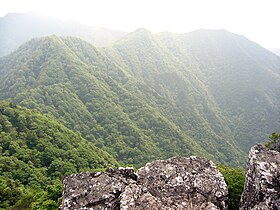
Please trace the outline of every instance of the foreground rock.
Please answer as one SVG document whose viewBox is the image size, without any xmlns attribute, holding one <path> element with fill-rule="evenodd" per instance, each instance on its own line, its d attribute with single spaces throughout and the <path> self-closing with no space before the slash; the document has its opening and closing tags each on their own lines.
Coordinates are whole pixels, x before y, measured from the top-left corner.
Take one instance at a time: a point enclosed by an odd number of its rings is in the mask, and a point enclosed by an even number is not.
<svg viewBox="0 0 280 210">
<path fill-rule="evenodd" d="M 243 210 L 253 209 L 258 210 L 276 210 L 280 209 L 280 153 L 275 150 L 271 150 L 261 145 L 255 145 L 250 151 L 245 184 L 245 188 L 242 196 L 241 201 L 240 209 Z"/>
<path fill-rule="evenodd" d="M 136 175 L 132 169 L 109 169 L 103 173 L 83 173 L 66 177 L 63 182 L 64 186 L 64 190 L 60 209 L 106 209 L 141 210 L 145 209 L 150 210 L 163 209 L 191 209 L 195 210 L 212 209 L 227 209 L 228 195 L 227 187 L 223 177 L 212 162 L 203 158 L 193 157 L 187 158 L 179 157 L 175 157 L 167 160 L 161 160 L 152 162 L 140 169 Z"/>
<path fill-rule="evenodd" d="M 109 169 L 104 173 L 99 172 L 97 173 L 93 173 L 87 172 L 79 174 L 66 177 L 63 182 L 64 188 L 62 202 L 60 209 L 120 209 L 120 194 L 124 191 L 126 186 L 133 183 L 136 183 L 136 175 L 132 169 L 127 168 L 125 169 Z"/>
<path fill-rule="evenodd" d="M 177 157 L 166 160 L 161 160 L 153 162 L 138 170 L 138 180 L 141 184 L 138 188 L 134 186 L 127 188 L 122 197 L 121 203 L 124 208 L 123 209 L 199 209 L 226 209 L 227 197 L 228 196 L 227 187 L 223 177 L 212 162 L 203 158 L 192 157 L 190 158 Z M 142 207 L 138 207 L 140 203 Z"/>
</svg>

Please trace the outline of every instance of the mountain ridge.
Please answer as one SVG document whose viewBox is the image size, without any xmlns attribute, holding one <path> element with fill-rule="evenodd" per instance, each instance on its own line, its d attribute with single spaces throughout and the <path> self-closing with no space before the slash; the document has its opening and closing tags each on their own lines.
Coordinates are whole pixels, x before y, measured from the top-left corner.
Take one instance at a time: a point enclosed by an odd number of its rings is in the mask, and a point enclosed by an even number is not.
<svg viewBox="0 0 280 210">
<path fill-rule="evenodd" d="M 8 54 L 14 50 L 22 44 L 36 37 L 53 35 L 76 36 L 84 39 L 89 42 L 99 46 L 103 46 L 108 45 L 126 34 L 126 32 L 118 31 L 110 29 L 99 27 L 87 26 L 74 21 L 62 21 L 58 19 L 51 17 L 46 16 L 35 13 L 9 13 L 0 19 L 0 57 Z"/>
<path fill-rule="evenodd" d="M 181 145 L 181 147 L 186 149 L 186 153 L 190 149 L 194 152 L 200 150 L 197 144 L 195 143 L 184 134 L 179 134 L 176 130 L 176 126 L 166 120 L 159 112 L 147 105 L 145 101 L 141 101 L 121 87 L 118 83 L 110 77 L 110 68 L 117 70 L 117 65 L 104 62 L 104 60 L 110 62 L 98 52 L 95 57 L 99 67 L 88 68 L 89 63 L 85 64 L 76 56 L 72 58 L 64 51 L 59 48 L 59 54 L 51 52 L 50 61 L 46 60 L 47 64 L 40 64 L 40 71 L 46 71 L 48 75 L 43 75 L 39 73 L 44 82 L 34 88 L 28 84 L 29 79 L 14 87 L 16 91 L 21 86 L 26 86 L 29 91 L 23 91 L 19 94 L 14 90 L 14 94 L 13 100 L 30 108 L 36 108 L 42 111 L 53 115 L 71 128 L 77 131 L 81 131 L 90 140 L 102 145 L 110 145 L 110 142 L 104 142 L 103 138 L 108 138 L 113 140 L 113 135 L 119 136 L 119 142 L 112 143 L 121 145 L 114 147 L 105 146 L 112 155 L 113 150 L 121 150 L 126 155 L 121 159 L 127 162 L 126 156 L 133 157 L 133 161 L 137 161 L 142 162 L 140 153 L 137 150 L 143 146 L 150 155 L 161 154 L 162 152 L 158 151 L 154 154 L 150 149 L 158 150 L 157 142 L 145 143 L 147 138 L 151 138 L 158 141 L 151 136 L 153 132 L 158 132 L 152 135 L 162 135 L 161 132 L 165 134 L 165 138 L 174 138 L 174 132 L 177 133 L 179 142 L 192 143 L 185 146 Z M 150 121 L 164 127 L 168 128 L 172 135 L 167 133 L 167 131 L 146 131 L 141 128 L 138 121 L 132 120 L 137 118 L 136 112 L 140 114 L 142 108 L 146 106 L 144 116 L 150 114 Z M 86 43 L 74 38 L 63 38 L 63 44 L 67 43 L 73 47 L 78 43 L 91 47 Z M 142 141 L 142 145 L 135 142 L 139 148 L 135 147 L 133 141 L 124 140 L 130 136 L 126 129 L 130 132 L 136 132 L 132 137 Z M 54 36 L 50 38 L 42 38 L 43 42 L 54 39 L 53 43 L 59 43 L 62 39 Z M 124 104 L 128 103 L 135 106 L 139 106 L 139 111 L 135 110 L 131 113 L 131 108 Z M 126 145 L 130 145 L 132 151 L 120 149 Z M 1 83 L 8 88 L 0 93 L 7 93 L 10 86 L 6 83 Z M 26 68 L 26 74 L 36 71 L 36 69 Z M 112 127 L 108 125 L 115 120 L 120 120 L 119 125 L 112 123 Z M 161 148 L 175 143 L 170 143 L 165 145 L 161 142 Z M 139 154 L 134 156 L 130 154 L 133 150 Z M 121 124 L 127 128 L 121 132 Z M 61 56 L 66 58 L 60 64 Z M 11 75 L 16 77 L 20 75 L 9 74 L 11 82 Z M 127 101 L 120 98 L 125 96 L 128 100 Z M 149 122 L 145 119 L 142 123 L 146 124 Z M 19 68 L 28 65 L 23 63 Z M 122 91 L 122 95 L 116 96 L 116 90 L 119 95 Z M 178 145 L 174 145 L 175 148 L 179 149 Z M 0 96 L 5 99 L 5 94 Z M 119 74 L 122 78 L 125 74 Z M 72 104 L 72 108 L 66 108 Z M 107 114 L 102 110 L 108 110 Z M 196 147 L 196 151 L 190 148 Z M 35 80 L 39 81 L 42 79 L 38 78 Z M 56 98 L 51 99 L 54 94 Z M 156 115 L 159 121 L 155 120 Z M 111 71 L 114 75 L 116 71 Z M 95 60 L 90 59 L 91 63 Z M 70 50 L 69 47 L 64 50 Z M 122 135 L 118 134 L 120 130 Z M 103 132 L 105 136 L 101 137 Z M 65 66 L 61 65 L 65 62 Z M 83 53 L 78 56 L 83 56 Z M 37 102 L 36 98 L 40 99 Z M 129 102 L 134 101 L 138 103 Z M 57 59 L 56 62 L 53 58 Z"/>
<path fill-rule="evenodd" d="M 3 75 L 0 87 L 0 97 L 14 101 L 30 108 L 36 108 L 57 118 L 69 128 L 81 133 L 84 137 L 110 153 L 121 162 L 139 165 L 152 159 L 166 157 L 176 154 L 188 155 L 194 153 L 203 154 L 215 161 L 236 165 L 240 165 L 247 149 L 251 144 L 263 139 L 271 130 L 279 128 L 278 111 L 279 61 L 278 57 L 245 38 L 223 30 L 219 31 L 199 30 L 189 34 L 175 34 L 169 33 L 153 34 L 145 29 L 139 29 L 107 47 L 96 48 L 78 38 L 51 36 L 31 41 L 9 56 L 0 59 L 0 71 Z M 44 47 L 39 47 L 33 52 L 29 51 L 35 46 L 36 41 L 45 43 Z M 140 150 L 147 154 L 143 160 Z M 35 88 L 31 85 L 32 81 L 39 85 Z M 256 132 L 260 138 L 255 139 Z M 12 62 L 15 58 L 18 62 Z"/>
</svg>

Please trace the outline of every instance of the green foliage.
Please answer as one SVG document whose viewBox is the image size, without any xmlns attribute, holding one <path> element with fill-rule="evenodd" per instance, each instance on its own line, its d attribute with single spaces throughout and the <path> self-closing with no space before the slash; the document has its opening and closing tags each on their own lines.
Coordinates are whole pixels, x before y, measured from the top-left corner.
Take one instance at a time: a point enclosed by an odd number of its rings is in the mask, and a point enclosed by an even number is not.
<svg viewBox="0 0 280 210">
<path fill-rule="evenodd" d="M 265 146 L 270 149 L 274 149 L 276 145 L 276 141 L 280 138 L 280 134 L 279 134 L 275 132 L 274 132 L 270 135 L 272 136 L 269 136 L 270 141 L 264 143 L 264 147 Z"/>
<path fill-rule="evenodd" d="M 0 101 L 0 123 L 1 127 L 0 136 L 0 208 L 7 209 L 11 207 L 22 209 L 57 209 L 62 190 L 62 186 L 61 179 L 66 175 L 76 173 L 83 171 L 102 170 L 110 166 L 118 166 L 117 162 L 107 153 L 95 147 L 92 143 L 87 141 L 54 120 L 37 112 L 33 112 L 17 105 L 3 101 Z"/>
<path fill-rule="evenodd" d="M 0 98 L 6 98 L 26 107 L 38 110 L 57 119 L 66 126 L 74 131 L 78 132 L 85 138 L 112 155 L 121 163 L 130 164 L 140 167 L 152 160 L 178 155 L 187 155 L 194 154 L 199 155 L 208 154 L 205 150 L 174 123 L 169 120 L 155 105 L 150 104 L 148 98 L 143 98 L 141 88 L 136 86 L 133 91 L 131 84 L 139 84 L 135 80 L 116 64 L 110 60 L 95 48 L 87 43 L 75 38 L 60 38 L 53 36 L 40 39 L 35 39 L 23 46 L 10 57 L 12 59 L 17 58 L 18 63 L 14 64 L 9 62 L 4 64 L 14 73 L 7 75 L 7 80 L 0 84 Z M 11 87 L 8 81 L 17 80 L 16 84 Z M 50 161 L 50 157 L 44 157 L 44 161 Z M 141 93 L 136 95 L 134 91 Z"/>
<path fill-rule="evenodd" d="M 57 199 L 53 197 L 46 186 L 52 186 L 54 180 L 58 180 L 67 174 L 74 173 L 84 170 L 101 169 L 111 164 L 116 165 L 115 158 L 122 164 L 127 164 L 139 167 L 152 160 L 178 155 L 184 156 L 195 155 L 203 156 L 220 163 L 233 166 L 244 166 L 246 152 L 251 145 L 262 140 L 270 131 L 279 129 L 278 110 L 280 109 L 279 74 L 280 59 L 259 46 L 242 37 L 223 31 L 214 31 L 200 30 L 189 34 L 181 35 L 166 33 L 154 35 L 143 28 L 128 35 L 110 47 L 96 49 L 91 45 L 77 38 L 52 36 L 34 39 L 23 45 L 16 51 L 6 57 L 0 58 L 0 99 L 5 99 L 31 109 L 39 111 L 45 115 L 34 113 L 11 103 L 1 102 L 0 131 L 0 158 L 1 181 L 5 187 L 3 196 L 20 198 L 18 204 L 12 199 L 2 203 L 7 206 L 18 205 L 36 208 L 52 208 L 56 206 Z M 229 186 L 232 207 L 236 206 L 241 187 L 242 172 L 234 169 L 222 168 Z"/>
<path fill-rule="evenodd" d="M 245 153 L 238 146 L 228 125 L 229 120 L 224 117 L 217 102 L 205 85 L 198 79 L 199 67 L 196 60 L 190 58 L 189 54 L 185 49 L 183 36 L 171 34 L 167 34 L 171 40 L 163 40 L 164 34 L 156 36 L 144 29 L 139 29 L 117 42 L 110 48 L 103 49 L 108 57 L 115 61 L 137 80 L 142 82 L 142 84 L 127 84 L 126 87 L 134 91 L 134 94 L 139 94 L 149 105 L 154 107 L 170 122 L 174 123 L 181 131 L 186 133 L 200 145 L 206 152 L 208 158 L 223 163 L 237 166 L 245 162 Z"/>
<path fill-rule="evenodd" d="M 229 193 L 229 210 L 238 210 L 241 197 L 244 187 L 245 177 L 245 173 L 244 169 L 236 168 L 232 168 L 221 165 L 217 165 L 219 170 L 223 175 L 227 184 Z"/>
<path fill-rule="evenodd" d="M 158 108 L 169 120 L 173 122 L 194 139 L 210 154 L 215 154 L 215 158 L 220 162 L 239 167 L 241 160 L 245 160 L 245 155 L 252 145 L 262 141 L 270 133 L 271 129 L 280 129 L 280 123 L 278 118 L 280 106 L 279 75 L 280 59 L 267 50 L 241 36 L 233 34 L 224 30 L 199 30 L 186 34 L 181 35 L 169 33 L 163 33 L 155 35 L 146 30 L 141 29 L 129 34 L 110 48 L 103 48 L 106 55 L 124 68 L 139 81 L 144 81 L 145 85 L 152 89 L 163 99 L 159 100 L 147 91 L 142 96 L 149 98 L 151 103 L 155 103 Z"/>
<path fill-rule="evenodd" d="M 77 38 L 52 36 L 34 39 L 22 46 L 18 50 L 6 57 L 0 59 L 0 97 L 51 116 L 98 147 L 108 152 L 121 163 L 132 164 L 138 167 L 152 160 L 177 155 L 187 156 L 193 154 L 206 157 L 223 164 L 234 166 L 244 165 L 247 150 L 271 129 L 278 129 L 280 125 L 277 117 L 279 108 L 279 82 L 277 68 L 280 64 L 280 60 L 260 47 L 242 37 L 223 31 L 213 31 L 201 30 L 185 35 L 176 35 L 169 33 L 155 35 L 144 29 L 139 29 L 109 47 L 98 49 Z M 43 161 L 49 162 L 51 158 L 46 156 Z M 69 172 L 74 170 L 63 163 Z"/>
<path fill-rule="evenodd" d="M 0 198 L 0 209 L 5 209 L 15 204 L 17 200 L 19 200 L 23 193 L 22 191 L 23 187 L 20 183 L 19 181 L 3 177 L 4 176 L 0 176 L 0 193 L 1 191 Z"/>
</svg>

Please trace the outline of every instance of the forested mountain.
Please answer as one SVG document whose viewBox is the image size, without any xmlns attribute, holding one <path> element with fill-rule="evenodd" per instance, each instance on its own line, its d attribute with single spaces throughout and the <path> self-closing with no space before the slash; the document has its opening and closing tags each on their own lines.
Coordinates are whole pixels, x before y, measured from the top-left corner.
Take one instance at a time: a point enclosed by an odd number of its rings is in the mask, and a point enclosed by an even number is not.
<svg viewBox="0 0 280 210">
<path fill-rule="evenodd" d="M 172 116 L 172 120 L 184 130 L 188 130 L 189 134 L 196 139 L 215 139 L 219 144 L 225 140 L 237 143 L 241 149 L 248 150 L 255 142 L 262 142 L 272 130 L 279 130 L 280 126 L 279 114 L 280 106 L 280 58 L 269 51 L 241 36 L 222 30 L 199 30 L 186 34 L 181 35 L 169 33 L 163 33 L 155 35 L 144 29 L 140 29 L 118 41 L 110 48 L 104 49 L 107 55 L 129 71 L 135 77 L 143 81 L 168 101 L 175 103 L 174 107 L 179 108 Z M 174 117 L 177 113 L 180 117 L 180 122 Z M 171 112 L 169 108 L 164 112 Z"/>
<path fill-rule="evenodd" d="M 77 22 L 71 21 L 64 22 L 57 19 L 33 13 L 14 14 L 12 13 L 0 18 L 0 56 L 6 55 L 14 50 L 22 44 L 30 40 L 35 37 L 45 36 L 50 35 L 57 34 L 55 35 L 74 36 L 79 37 L 97 46 L 104 46 L 109 44 L 117 40 L 126 34 L 126 32 L 118 31 L 113 30 L 100 27 L 92 27 L 81 24 Z"/>
<path fill-rule="evenodd" d="M 122 163 L 140 166 L 153 159 L 164 158 L 174 155 L 189 155 L 194 154 L 210 156 L 210 152 L 205 151 L 178 126 L 166 118 L 155 106 L 142 96 L 143 91 L 160 99 L 158 94 L 133 78 L 125 71 L 112 62 L 91 45 L 77 38 L 59 38 L 55 36 L 34 39 L 21 47 L 9 56 L 1 59 L 0 66 L 5 67 L 0 70 L 2 75 L 0 85 L 0 98 L 9 99 L 22 105 L 51 115 L 68 127 L 81 134 L 85 138 L 107 151 Z M 224 161 L 218 154 L 212 155 L 212 159 Z M 236 157 L 232 162 L 238 162 Z"/>
<path fill-rule="evenodd" d="M 181 130 L 186 131 L 205 149 L 212 154 L 216 154 L 223 153 L 222 159 L 230 163 L 233 156 L 242 156 L 242 153 L 237 148 L 225 121 L 214 99 L 208 92 L 203 83 L 197 79 L 196 73 L 177 58 L 164 46 L 158 38 L 154 36 L 148 31 L 144 29 L 139 29 L 118 42 L 110 48 L 103 49 L 107 56 L 114 60 L 136 78 L 160 95 L 160 100 L 144 92 L 145 96 L 149 100 L 154 102 L 157 109 L 161 111 L 166 118 L 179 126 Z M 188 65 L 197 65 L 194 61 L 190 60 Z"/>
<path fill-rule="evenodd" d="M 139 29 L 117 41 L 109 47 L 97 48 L 79 38 L 51 36 L 33 39 L 8 56 L 0 58 L 0 98 L 9 100 L 32 109 L 36 109 L 56 119 L 100 148 L 108 152 L 122 164 L 132 164 L 138 167 L 151 160 L 178 155 L 187 156 L 193 154 L 207 157 L 215 161 L 229 165 L 238 166 L 245 162 L 245 153 L 252 144 L 263 141 L 273 130 L 277 131 L 280 127 L 279 117 L 280 95 L 279 91 L 280 79 L 280 58 L 244 37 L 225 31 L 200 30 L 181 35 L 169 33 L 154 34 L 144 29 Z"/>
<path fill-rule="evenodd" d="M 199 80 L 203 82 L 207 88 L 208 92 L 214 97 L 223 115 L 227 118 L 228 125 L 236 140 L 242 148 L 248 149 L 254 144 L 258 142 L 262 142 L 270 132 L 279 130 L 280 126 L 279 112 L 280 108 L 280 58 L 269 51 L 241 36 L 230 33 L 224 30 L 217 31 L 199 30 L 182 36 L 181 48 L 185 53 L 177 56 L 188 65 L 186 54 L 190 56 L 197 61 L 197 66 L 194 70 Z M 174 49 L 169 45 L 169 49 L 175 54 Z"/>
<path fill-rule="evenodd" d="M 94 146 L 94 144 L 85 140 L 79 135 L 75 133 L 53 119 L 45 116 L 36 111 L 32 111 L 9 102 L 0 101 L 0 200 L 0 209 L 7 209 L 12 206 L 16 209 L 53 209 L 57 209 L 60 203 L 58 199 L 61 197 L 62 188 L 61 179 L 66 175 L 84 171 L 99 171 L 111 166 L 118 166 L 117 161 L 106 152 Z"/>
</svg>

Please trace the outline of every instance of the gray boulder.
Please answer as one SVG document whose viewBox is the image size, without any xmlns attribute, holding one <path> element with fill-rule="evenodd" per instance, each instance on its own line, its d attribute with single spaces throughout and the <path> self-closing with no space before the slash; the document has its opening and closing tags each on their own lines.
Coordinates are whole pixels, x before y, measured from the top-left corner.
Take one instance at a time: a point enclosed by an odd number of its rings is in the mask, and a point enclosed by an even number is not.
<svg viewBox="0 0 280 210">
<path fill-rule="evenodd" d="M 136 188 L 129 191 L 134 191 L 135 196 L 130 199 L 130 205 L 126 209 L 138 209 L 136 204 L 141 202 L 143 206 L 142 200 L 144 199 L 149 207 L 143 209 L 226 209 L 228 196 L 227 186 L 223 177 L 212 162 L 204 158 L 200 158 L 193 156 L 189 158 L 179 157 L 171 158 L 167 160 L 159 160 L 148 164 L 144 167 L 139 169 L 138 174 L 138 180 L 141 185 L 142 191 Z"/>
<path fill-rule="evenodd" d="M 103 173 L 83 173 L 66 177 L 63 182 L 64 186 L 62 201 L 60 208 L 61 210 L 72 209 L 108 209 L 115 210 L 119 209 L 126 210 L 160 210 L 182 209 L 205 210 L 227 209 L 228 195 L 227 187 L 223 177 L 212 162 L 206 159 L 192 156 L 191 158 L 177 157 L 171 158 L 167 160 L 159 160 L 148 164 L 144 167 L 139 169 L 136 175 L 132 169 L 108 169 Z"/>
<path fill-rule="evenodd" d="M 80 174 L 72 175 L 68 176 L 63 180 L 64 188 L 61 205 L 59 209 L 63 210 L 72 209 L 120 209 L 120 195 L 128 184 L 136 183 L 136 175 L 133 169 L 129 168 L 121 168 L 119 169 L 108 169 L 103 173 L 100 172 L 96 173 L 85 172 Z"/>
<path fill-rule="evenodd" d="M 247 210 L 251 209 L 260 210 L 280 210 L 280 153 L 275 150 L 271 150 L 261 145 L 257 145 L 252 147 L 249 155 L 249 159 L 247 169 L 244 191 L 241 200 L 240 206 L 240 210 Z"/>
</svg>

